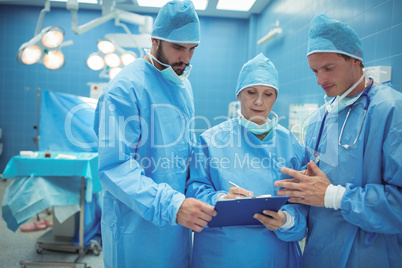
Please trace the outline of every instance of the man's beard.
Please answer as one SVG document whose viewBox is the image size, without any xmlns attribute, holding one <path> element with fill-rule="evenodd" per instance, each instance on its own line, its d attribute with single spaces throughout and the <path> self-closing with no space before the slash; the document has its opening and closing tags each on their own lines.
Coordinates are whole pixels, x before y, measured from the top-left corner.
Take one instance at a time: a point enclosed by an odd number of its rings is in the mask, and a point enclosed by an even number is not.
<svg viewBox="0 0 402 268">
<path fill-rule="evenodd" d="M 161 62 L 163 63 L 171 66 L 178 76 L 182 75 L 184 71 L 184 69 L 180 69 L 176 70 L 172 67 L 176 66 L 180 66 L 184 64 L 184 63 L 182 62 L 174 63 L 170 65 L 168 62 L 167 57 L 166 59 L 165 55 L 162 50 L 162 42 L 160 42 L 160 44 L 157 49 L 156 54 L 156 59 Z M 184 65 L 188 66 L 188 64 L 186 64 Z"/>
</svg>

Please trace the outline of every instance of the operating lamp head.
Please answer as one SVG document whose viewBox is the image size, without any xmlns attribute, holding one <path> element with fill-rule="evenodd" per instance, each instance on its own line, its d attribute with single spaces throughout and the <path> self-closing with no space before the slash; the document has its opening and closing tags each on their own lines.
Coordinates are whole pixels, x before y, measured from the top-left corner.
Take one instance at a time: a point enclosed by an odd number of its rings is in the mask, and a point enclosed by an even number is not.
<svg viewBox="0 0 402 268">
<path fill-rule="evenodd" d="M 17 61 L 22 64 L 27 65 L 31 65 L 37 63 L 43 63 L 45 67 L 51 70 L 58 70 L 62 68 L 65 63 L 65 59 L 63 53 L 61 52 L 61 48 L 63 44 L 64 34 L 64 30 L 60 27 L 55 26 L 51 26 L 42 30 L 42 31 L 29 41 L 23 44 L 19 49 L 17 53 Z"/>
</svg>

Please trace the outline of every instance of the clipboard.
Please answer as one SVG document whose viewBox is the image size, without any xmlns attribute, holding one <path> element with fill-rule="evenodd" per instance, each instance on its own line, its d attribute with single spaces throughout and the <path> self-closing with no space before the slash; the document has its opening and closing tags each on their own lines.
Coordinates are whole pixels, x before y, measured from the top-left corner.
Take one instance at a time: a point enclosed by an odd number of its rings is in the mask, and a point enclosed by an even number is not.
<svg viewBox="0 0 402 268">
<path fill-rule="evenodd" d="M 217 201 L 215 208 L 217 212 L 217 216 L 213 217 L 207 226 L 212 227 L 236 226 L 243 225 L 262 225 L 261 222 L 254 218 L 253 215 L 256 213 L 262 213 L 263 210 L 270 210 L 277 211 L 291 198 L 288 196 L 275 196 L 271 197 L 251 197 L 234 199 L 222 200 Z"/>
</svg>

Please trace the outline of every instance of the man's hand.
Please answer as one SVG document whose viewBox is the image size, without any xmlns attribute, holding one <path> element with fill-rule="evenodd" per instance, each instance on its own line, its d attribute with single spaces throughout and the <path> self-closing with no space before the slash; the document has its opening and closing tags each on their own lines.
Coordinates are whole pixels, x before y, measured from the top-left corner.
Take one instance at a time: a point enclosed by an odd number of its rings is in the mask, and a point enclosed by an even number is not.
<svg viewBox="0 0 402 268">
<path fill-rule="evenodd" d="M 214 209 L 214 207 L 193 198 L 186 198 L 182 204 L 177 214 L 177 223 L 192 230 L 197 232 L 201 232 L 205 226 L 207 226 L 208 222 L 212 219 L 212 216 L 216 216 L 217 212 Z"/>
<path fill-rule="evenodd" d="M 224 198 L 227 199 L 233 199 L 239 197 L 244 197 L 253 196 L 253 192 L 246 190 L 240 187 L 231 187 L 229 190 L 228 195 Z"/>
<path fill-rule="evenodd" d="M 274 182 L 276 187 L 281 187 L 286 188 L 282 190 L 278 190 L 277 194 L 281 196 L 291 196 L 290 202 L 299 203 L 314 206 L 320 207 L 324 207 L 324 199 L 327 187 L 331 184 L 327 177 L 318 167 L 313 161 L 310 161 L 307 166 L 307 171 L 298 171 L 288 168 L 281 168 L 282 172 L 294 178 L 291 179 L 278 181 Z"/>
<path fill-rule="evenodd" d="M 264 209 L 263 214 L 258 213 L 254 214 L 254 217 L 258 220 L 267 228 L 272 231 L 276 230 L 286 223 L 286 214 L 279 210 L 278 212 L 273 211 L 269 210 L 265 210 Z"/>
</svg>

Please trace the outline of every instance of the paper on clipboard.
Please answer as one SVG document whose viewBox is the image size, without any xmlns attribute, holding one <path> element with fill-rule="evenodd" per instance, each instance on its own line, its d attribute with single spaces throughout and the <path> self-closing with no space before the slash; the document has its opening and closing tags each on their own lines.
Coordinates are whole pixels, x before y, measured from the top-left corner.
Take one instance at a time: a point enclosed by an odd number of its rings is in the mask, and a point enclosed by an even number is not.
<svg viewBox="0 0 402 268">
<path fill-rule="evenodd" d="M 220 200 L 216 202 L 215 209 L 217 212 L 217 216 L 213 217 L 207 226 L 211 227 L 234 226 L 241 225 L 262 225 L 259 221 L 252 216 L 256 213 L 262 213 L 263 210 L 270 210 L 277 211 L 291 198 L 287 196 L 275 196 L 273 197 L 255 197 L 236 199 Z"/>
</svg>

